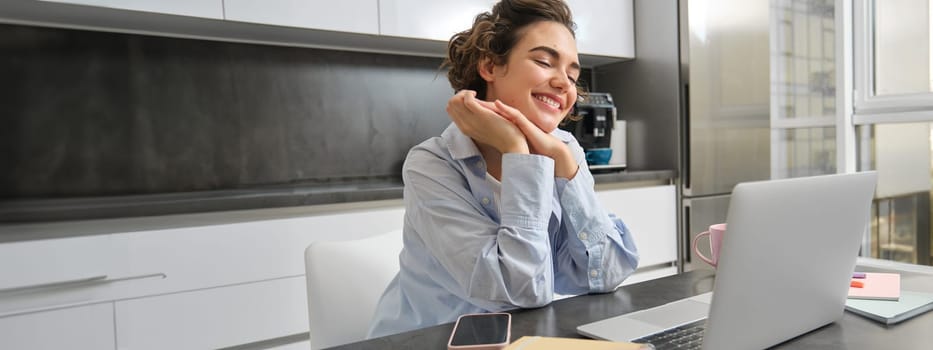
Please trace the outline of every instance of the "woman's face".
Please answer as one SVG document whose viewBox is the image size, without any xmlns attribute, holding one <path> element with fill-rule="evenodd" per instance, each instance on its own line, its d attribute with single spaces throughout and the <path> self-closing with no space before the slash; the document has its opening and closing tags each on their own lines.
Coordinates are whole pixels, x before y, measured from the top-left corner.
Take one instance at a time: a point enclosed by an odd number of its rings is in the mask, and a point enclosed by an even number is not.
<svg viewBox="0 0 933 350">
<path fill-rule="evenodd" d="M 525 116 L 542 130 L 549 133 L 555 129 L 572 108 L 577 98 L 576 82 L 580 73 L 580 68 L 575 40 L 570 31 L 562 24 L 551 21 L 540 21 L 532 24 L 523 29 L 523 34 L 509 54 L 505 65 L 494 66 L 491 74 L 483 75 L 487 82 L 487 101 L 498 99 L 522 112 Z"/>
</svg>

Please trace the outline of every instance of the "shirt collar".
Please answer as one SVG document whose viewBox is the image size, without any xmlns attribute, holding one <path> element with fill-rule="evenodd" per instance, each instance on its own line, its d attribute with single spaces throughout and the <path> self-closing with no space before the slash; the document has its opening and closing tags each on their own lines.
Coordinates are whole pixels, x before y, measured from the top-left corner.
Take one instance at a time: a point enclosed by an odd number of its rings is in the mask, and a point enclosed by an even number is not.
<svg viewBox="0 0 933 350">
<path fill-rule="evenodd" d="M 441 135 L 442 139 L 446 141 L 450 154 L 453 159 L 460 160 L 480 156 L 480 152 L 472 139 L 459 130 L 455 123 L 451 123 Z"/>
</svg>

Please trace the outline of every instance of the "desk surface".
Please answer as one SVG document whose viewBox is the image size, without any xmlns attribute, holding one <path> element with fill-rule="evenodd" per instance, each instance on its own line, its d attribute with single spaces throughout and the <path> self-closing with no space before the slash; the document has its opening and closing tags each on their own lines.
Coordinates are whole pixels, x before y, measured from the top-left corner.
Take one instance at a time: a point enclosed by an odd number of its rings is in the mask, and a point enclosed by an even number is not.
<svg viewBox="0 0 933 350">
<path fill-rule="evenodd" d="M 634 311 L 664 304 L 685 297 L 711 291 L 713 286 L 714 272 L 709 270 L 698 270 L 622 287 L 611 294 L 583 295 L 556 301 L 545 307 L 513 311 L 512 330 L 512 340 L 527 335 L 553 336 L 583 338 L 575 332 L 578 325 Z M 808 333 L 776 346 L 775 349 L 929 349 L 933 341 L 933 311 L 890 327 L 850 313 L 846 312 L 841 320 Z M 446 324 L 345 345 L 334 349 L 445 349 L 453 324 Z"/>
</svg>

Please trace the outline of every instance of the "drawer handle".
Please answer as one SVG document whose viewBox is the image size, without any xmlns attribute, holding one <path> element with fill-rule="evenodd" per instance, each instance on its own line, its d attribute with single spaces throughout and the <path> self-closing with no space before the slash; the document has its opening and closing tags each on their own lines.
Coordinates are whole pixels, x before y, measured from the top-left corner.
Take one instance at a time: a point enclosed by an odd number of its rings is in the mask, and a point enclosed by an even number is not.
<svg viewBox="0 0 933 350">
<path fill-rule="evenodd" d="M 156 277 L 163 278 L 167 278 L 166 273 L 155 273 L 151 274 L 146 274 L 108 279 L 107 275 L 103 275 L 46 283 L 0 289 L 0 294 L 7 292 L 27 292 L 45 288 L 59 288 L 73 286 L 84 286 L 105 284 L 107 283 Z M 87 305 L 88 301 L 80 301 L 78 302 L 43 306 L 27 309 L 12 310 L 5 313 L 0 313 L 0 318 L 51 310 L 76 306 Z"/>
<path fill-rule="evenodd" d="M 94 275 L 94 276 L 71 279 L 59 281 L 34 284 L 30 285 L 12 287 L 0 289 L 0 293 L 17 292 L 27 290 L 48 288 L 61 287 L 66 287 L 72 285 L 76 285 L 89 283 L 103 281 L 107 279 L 108 275 Z"/>
<path fill-rule="evenodd" d="M 95 281 L 95 283 L 101 283 L 120 282 L 124 281 L 140 279 L 151 278 L 157 277 L 161 279 L 167 278 L 167 274 L 159 272 L 161 273 L 155 273 L 138 275 L 134 276 L 120 277 L 111 279 L 107 279 L 98 281 Z"/>
<path fill-rule="evenodd" d="M 163 279 L 168 276 L 164 273 L 152 273 L 133 276 L 121 277 L 109 279 L 107 275 L 98 275 L 60 281 L 35 284 L 31 285 L 13 287 L 0 289 L 0 293 L 5 293 L 20 292 L 30 290 L 52 288 L 60 288 L 72 286 L 110 283 L 117 282 L 140 279 L 158 277 Z"/>
</svg>

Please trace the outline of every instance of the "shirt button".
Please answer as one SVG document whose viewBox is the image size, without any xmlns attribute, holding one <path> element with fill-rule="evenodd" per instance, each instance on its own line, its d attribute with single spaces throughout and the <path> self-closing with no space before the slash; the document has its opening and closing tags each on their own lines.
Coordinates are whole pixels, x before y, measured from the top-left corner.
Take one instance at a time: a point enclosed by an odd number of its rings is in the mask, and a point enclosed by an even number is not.
<svg viewBox="0 0 933 350">
<path fill-rule="evenodd" d="M 488 197 L 484 197 L 482 200 L 483 205 L 487 205 L 489 204 L 489 200 Z"/>
<path fill-rule="evenodd" d="M 581 240 L 585 241 L 587 238 L 587 234 L 585 232 L 581 232 L 578 234 L 578 238 Z"/>
<path fill-rule="evenodd" d="M 593 277 L 597 277 L 598 275 L 598 271 L 594 269 L 590 271 L 590 276 Z"/>
</svg>

